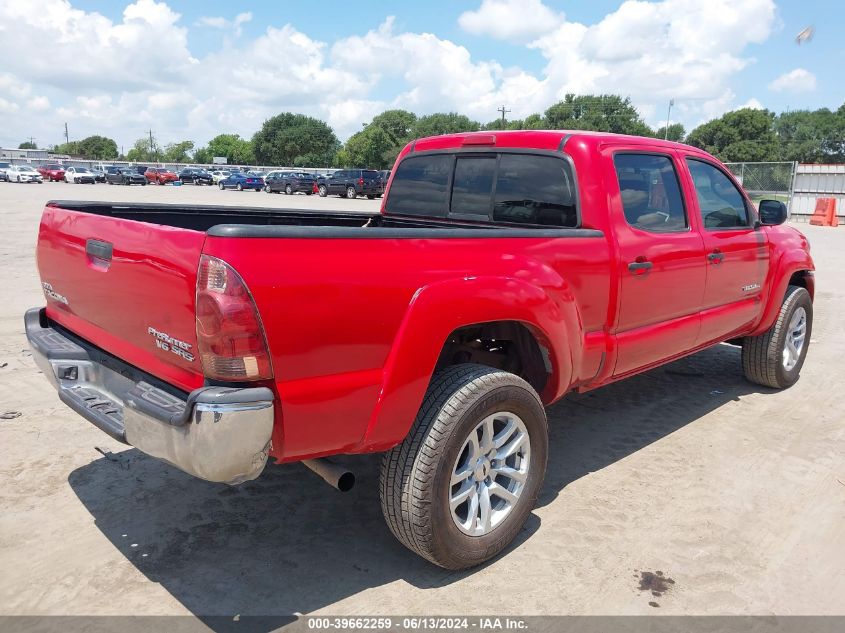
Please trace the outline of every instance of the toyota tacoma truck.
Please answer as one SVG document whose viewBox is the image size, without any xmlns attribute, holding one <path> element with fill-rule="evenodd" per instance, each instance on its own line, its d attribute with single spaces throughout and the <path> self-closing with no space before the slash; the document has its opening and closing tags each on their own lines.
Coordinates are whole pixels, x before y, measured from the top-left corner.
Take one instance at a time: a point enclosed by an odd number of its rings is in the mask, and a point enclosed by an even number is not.
<svg viewBox="0 0 845 633">
<path fill-rule="evenodd" d="M 278 462 L 302 461 L 341 489 L 352 482 L 327 456 L 381 452 L 380 501 L 391 532 L 408 548 L 445 569 L 470 568 L 498 554 L 512 541 L 534 507 L 549 456 L 545 408 L 571 391 L 591 390 L 726 341 L 739 346 L 746 379 L 769 388 L 787 388 L 798 379 L 811 338 L 815 270 L 805 236 L 784 224 L 787 211 L 781 202 L 763 200 L 757 210 L 727 168 L 707 153 L 682 144 L 621 135 L 554 131 L 510 131 L 448 135 L 415 140 L 398 155 L 379 214 L 197 206 L 53 201 L 43 210 L 36 257 L 47 306 L 26 313 L 24 326 L 37 363 L 67 405 L 114 438 L 207 481 L 235 484 L 258 477 L 270 457 Z"/>
</svg>

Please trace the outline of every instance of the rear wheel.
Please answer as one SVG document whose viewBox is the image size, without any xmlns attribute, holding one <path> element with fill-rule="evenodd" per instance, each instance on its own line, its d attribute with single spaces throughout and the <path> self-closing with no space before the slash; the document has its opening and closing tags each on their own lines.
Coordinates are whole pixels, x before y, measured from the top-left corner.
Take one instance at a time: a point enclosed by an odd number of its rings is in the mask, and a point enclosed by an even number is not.
<svg viewBox="0 0 845 633">
<path fill-rule="evenodd" d="M 346 197 L 349 199 L 353 199 L 357 197 L 357 193 L 354 187 L 353 186 L 349 186 L 346 190 Z"/>
<path fill-rule="evenodd" d="M 797 381 L 808 350 L 812 329 L 813 307 L 809 293 L 802 287 L 789 285 L 776 320 L 770 329 L 757 336 L 744 338 L 742 348 L 742 360 L 745 377 L 750 381 L 765 386 L 780 389 L 789 387 Z"/>
<path fill-rule="evenodd" d="M 318 195 L 321 197 L 326 197 L 327 195 L 327 189 L 325 185 L 319 185 L 318 188 Z"/>
<path fill-rule="evenodd" d="M 500 553 L 517 535 L 534 506 L 545 473 L 548 445 L 545 411 L 539 397 L 529 384 L 513 374 L 477 364 L 461 364 L 449 368 L 433 378 L 413 426 L 406 439 L 383 457 L 380 478 L 381 505 L 389 528 L 401 543 L 424 558 L 446 569 L 461 569 L 479 565 Z"/>
<path fill-rule="evenodd" d="M 237 191 L 243 191 L 243 187 L 241 183 L 238 183 L 236 187 Z"/>
<path fill-rule="evenodd" d="M 291 195 L 293 194 L 293 190 L 291 185 L 289 184 L 288 183 L 285 187 L 285 194 L 287 195 Z"/>
</svg>

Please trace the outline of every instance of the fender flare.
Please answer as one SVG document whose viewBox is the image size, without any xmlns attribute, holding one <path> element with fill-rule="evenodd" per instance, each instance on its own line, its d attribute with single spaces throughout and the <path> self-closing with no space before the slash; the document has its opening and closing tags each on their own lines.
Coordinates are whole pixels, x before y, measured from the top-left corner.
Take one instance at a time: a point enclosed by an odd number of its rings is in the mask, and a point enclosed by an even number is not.
<svg viewBox="0 0 845 633">
<path fill-rule="evenodd" d="M 568 286 L 558 277 L 555 292 L 559 297 L 557 302 L 543 287 L 512 277 L 466 277 L 434 283 L 419 289 L 412 297 L 386 361 L 377 402 L 360 445 L 366 451 L 386 450 L 402 441 L 410 430 L 423 399 L 441 351 L 450 334 L 460 327 L 495 321 L 515 321 L 524 324 L 547 350 L 551 369 L 550 379 L 542 395 L 544 402 L 549 403 L 564 394 L 572 381 L 573 369 L 583 350 L 583 328 L 580 313 Z"/>
<path fill-rule="evenodd" d="M 811 258 L 807 252 L 802 250 L 790 250 L 783 253 L 778 259 L 775 266 L 770 267 L 771 273 L 767 285 L 770 290 L 765 299 L 765 306 L 760 320 L 749 336 L 757 336 L 767 331 L 772 326 L 776 319 L 791 278 L 794 274 L 804 272 L 812 272 L 815 268 Z M 812 299 L 814 295 L 814 278 L 810 275 L 807 282 L 808 289 Z"/>
</svg>

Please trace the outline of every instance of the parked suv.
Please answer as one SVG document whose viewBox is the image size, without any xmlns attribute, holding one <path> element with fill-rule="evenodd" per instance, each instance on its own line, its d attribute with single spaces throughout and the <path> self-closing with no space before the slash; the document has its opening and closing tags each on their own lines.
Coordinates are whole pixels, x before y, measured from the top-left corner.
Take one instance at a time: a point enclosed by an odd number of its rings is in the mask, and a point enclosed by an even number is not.
<svg viewBox="0 0 845 633">
<path fill-rule="evenodd" d="M 178 173 L 179 179 L 184 183 L 192 183 L 195 185 L 210 185 L 214 184 L 212 174 L 204 169 L 196 168 L 185 168 Z"/>
<path fill-rule="evenodd" d="M 143 174 L 137 172 L 137 170 L 130 167 L 119 167 L 113 166 L 107 168 L 106 181 L 109 184 L 115 184 L 130 185 L 134 184 L 147 185 L 147 180 Z"/>
<path fill-rule="evenodd" d="M 150 167 L 143 173 L 148 182 L 162 185 L 179 180 L 179 176 L 171 170 L 164 168 L 156 168 Z"/>
<path fill-rule="evenodd" d="M 297 192 L 303 192 L 310 196 L 313 193 L 314 181 L 313 175 L 300 172 L 284 171 L 279 172 L 271 172 L 265 180 L 265 191 L 268 193 L 279 193 L 283 192 L 289 196 Z"/>
<path fill-rule="evenodd" d="M 338 170 L 318 183 L 318 191 L 320 196 L 335 195 L 352 199 L 360 195 L 365 195 L 371 200 L 381 193 L 379 189 L 379 172 L 375 170 L 357 169 Z"/>
</svg>

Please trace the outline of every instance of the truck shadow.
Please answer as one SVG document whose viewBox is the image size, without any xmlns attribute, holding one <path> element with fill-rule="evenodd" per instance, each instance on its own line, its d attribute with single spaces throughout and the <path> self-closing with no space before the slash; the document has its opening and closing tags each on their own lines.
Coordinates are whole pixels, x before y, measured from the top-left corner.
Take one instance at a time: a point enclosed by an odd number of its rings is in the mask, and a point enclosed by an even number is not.
<svg viewBox="0 0 845 633">
<path fill-rule="evenodd" d="M 158 583 L 213 630 L 269 631 L 290 621 L 294 612 L 307 613 L 351 598 L 368 589 L 401 580 L 421 589 L 448 585 L 475 572 L 444 572 L 413 555 L 394 540 L 382 519 L 378 496 L 379 455 L 344 457 L 355 470 L 359 481 L 351 493 L 336 492 L 299 464 L 269 466 L 259 479 L 234 488 L 198 481 L 133 449 L 101 458 L 70 473 L 69 484 L 95 520 L 98 529 L 150 580 Z M 607 466 L 690 423 L 740 395 L 762 390 L 742 380 L 738 348 L 722 345 L 632 379 L 586 394 L 572 395 L 550 409 L 550 462 L 539 504 L 550 504 L 571 482 Z M 540 519 L 534 514 L 511 548 L 517 547 L 539 529 Z M 354 612 L 354 603 L 336 605 L 336 613 Z M 234 621 L 233 616 L 260 615 L 259 619 Z"/>
</svg>

